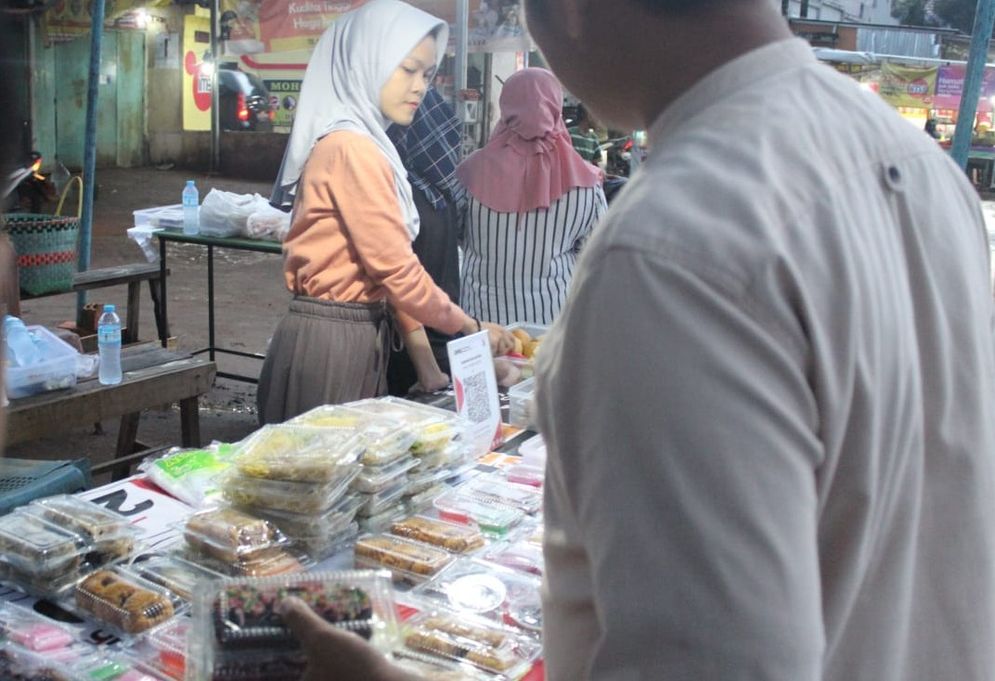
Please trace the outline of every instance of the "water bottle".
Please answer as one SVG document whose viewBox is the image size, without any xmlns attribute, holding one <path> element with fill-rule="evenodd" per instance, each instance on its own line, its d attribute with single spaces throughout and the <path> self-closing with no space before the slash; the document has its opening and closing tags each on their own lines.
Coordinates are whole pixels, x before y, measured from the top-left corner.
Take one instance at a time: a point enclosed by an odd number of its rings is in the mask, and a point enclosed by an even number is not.
<svg viewBox="0 0 995 681">
<path fill-rule="evenodd" d="M 98 321 L 98 346 L 100 359 L 99 372 L 99 382 L 104 385 L 111 385 L 120 383 L 122 379 L 121 358 L 121 325 L 120 320 L 115 311 L 115 306 L 111 304 L 106 304 Z"/>
<path fill-rule="evenodd" d="M 42 353 L 33 337 L 19 318 L 7 314 L 4 319 L 3 329 L 6 346 L 6 357 L 12 366 L 23 367 L 39 363 L 43 358 Z"/>
<path fill-rule="evenodd" d="M 182 193 L 183 217 L 183 233 L 189 235 L 196 235 L 199 231 L 199 193 L 193 180 L 187 180 L 186 185 Z"/>
</svg>

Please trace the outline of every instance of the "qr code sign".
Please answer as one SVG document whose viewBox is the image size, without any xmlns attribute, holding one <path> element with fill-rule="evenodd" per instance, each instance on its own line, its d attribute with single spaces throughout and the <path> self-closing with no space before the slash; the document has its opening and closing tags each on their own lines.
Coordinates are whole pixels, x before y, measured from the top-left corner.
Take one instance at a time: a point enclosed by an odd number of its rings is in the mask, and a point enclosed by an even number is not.
<svg viewBox="0 0 995 681">
<path fill-rule="evenodd" d="M 464 404 L 468 405 L 465 414 L 469 421 L 476 423 L 484 422 L 492 417 L 489 397 L 487 391 L 488 384 L 485 372 L 482 371 L 466 378 L 463 385 L 464 395 Z"/>
</svg>

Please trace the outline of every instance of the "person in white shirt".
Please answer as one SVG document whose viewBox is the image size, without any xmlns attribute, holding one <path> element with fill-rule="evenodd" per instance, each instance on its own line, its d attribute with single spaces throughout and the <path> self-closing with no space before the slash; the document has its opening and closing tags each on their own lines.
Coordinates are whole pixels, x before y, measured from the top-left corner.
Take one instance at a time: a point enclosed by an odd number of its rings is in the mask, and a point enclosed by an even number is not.
<svg viewBox="0 0 995 681">
<path fill-rule="evenodd" d="M 988 247 L 978 198 L 963 174 L 936 144 L 873 95 L 814 59 L 808 45 L 792 37 L 771 0 L 533 0 L 529 5 L 529 28 L 567 88 L 616 127 L 650 130 L 651 154 L 585 248 L 565 308 L 544 343 L 537 367 L 539 424 L 546 438 L 544 650 L 548 680 L 869 681 L 989 681 L 995 677 L 995 355 Z M 291 609 L 291 622 L 315 641 L 328 639 Z"/>
</svg>

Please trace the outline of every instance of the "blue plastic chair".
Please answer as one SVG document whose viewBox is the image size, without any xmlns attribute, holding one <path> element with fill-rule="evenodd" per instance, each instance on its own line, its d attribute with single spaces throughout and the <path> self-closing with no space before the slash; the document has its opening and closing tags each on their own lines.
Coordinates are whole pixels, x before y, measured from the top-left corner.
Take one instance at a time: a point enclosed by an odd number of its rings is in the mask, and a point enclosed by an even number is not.
<svg viewBox="0 0 995 681">
<path fill-rule="evenodd" d="M 74 493 L 88 489 L 92 484 L 89 461 L 85 458 L 71 461 L 45 461 L 4 458 L 0 460 L 0 515 L 6 514 L 14 509 L 35 499 L 62 493 Z"/>
</svg>

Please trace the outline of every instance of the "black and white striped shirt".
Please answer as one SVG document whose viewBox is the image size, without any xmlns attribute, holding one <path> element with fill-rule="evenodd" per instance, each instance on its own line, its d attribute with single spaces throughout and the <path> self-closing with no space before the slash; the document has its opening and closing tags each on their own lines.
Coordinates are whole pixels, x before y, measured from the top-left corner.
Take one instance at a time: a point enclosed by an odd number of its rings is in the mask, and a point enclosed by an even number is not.
<svg viewBox="0 0 995 681">
<path fill-rule="evenodd" d="M 461 286 L 461 307 L 468 314 L 479 319 L 505 325 L 516 322 L 550 325 L 563 307 L 580 247 L 607 209 L 602 187 L 572 188 L 548 208 L 525 213 L 501 213 L 484 206 L 471 195 L 467 211 Z"/>
</svg>

